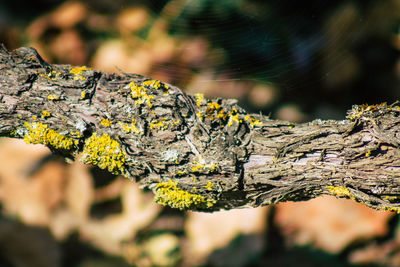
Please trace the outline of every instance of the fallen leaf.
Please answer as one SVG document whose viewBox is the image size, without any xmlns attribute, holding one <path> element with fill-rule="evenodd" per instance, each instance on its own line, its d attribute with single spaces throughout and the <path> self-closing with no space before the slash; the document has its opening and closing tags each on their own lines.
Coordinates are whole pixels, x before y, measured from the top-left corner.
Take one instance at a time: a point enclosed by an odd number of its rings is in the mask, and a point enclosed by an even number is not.
<svg viewBox="0 0 400 267">
<path fill-rule="evenodd" d="M 275 221 L 280 227 L 285 237 L 290 241 L 297 245 L 306 245 L 310 244 L 316 247 L 327 251 L 333 253 L 339 252 L 345 248 L 351 243 L 358 240 L 363 240 L 374 237 L 381 236 L 387 233 L 388 230 L 387 221 L 394 213 L 382 211 L 377 211 L 351 200 L 341 199 L 337 199 L 331 196 L 324 196 L 304 202 L 288 202 L 277 205 Z"/>
</svg>

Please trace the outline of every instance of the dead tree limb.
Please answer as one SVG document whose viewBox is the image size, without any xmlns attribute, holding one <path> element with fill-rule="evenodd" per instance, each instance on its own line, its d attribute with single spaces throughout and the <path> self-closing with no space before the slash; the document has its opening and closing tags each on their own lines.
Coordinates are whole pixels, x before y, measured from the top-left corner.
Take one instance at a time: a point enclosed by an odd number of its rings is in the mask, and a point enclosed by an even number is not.
<svg viewBox="0 0 400 267">
<path fill-rule="evenodd" d="M 272 120 L 265 116 L 247 113 L 237 105 L 237 101 L 224 99 L 206 99 L 201 95 L 189 96 L 174 86 L 129 73 L 107 74 L 84 67 L 74 67 L 67 65 L 52 65 L 44 61 L 33 48 L 21 48 L 9 53 L 4 47 L 0 47 L 0 136 L 22 138 L 28 143 L 46 145 L 53 151 L 67 158 L 74 158 L 80 154 L 80 160 L 140 182 L 143 187 L 153 189 L 156 202 L 177 208 L 209 211 L 242 207 L 256 207 L 284 201 L 300 201 L 326 194 L 353 199 L 375 209 L 400 211 L 400 154 L 398 149 L 400 141 L 399 122 L 400 108 L 396 105 L 354 106 L 344 121 L 328 121 L 316 120 L 310 123 L 296 124 L 285 121 Z"/>
</svg>

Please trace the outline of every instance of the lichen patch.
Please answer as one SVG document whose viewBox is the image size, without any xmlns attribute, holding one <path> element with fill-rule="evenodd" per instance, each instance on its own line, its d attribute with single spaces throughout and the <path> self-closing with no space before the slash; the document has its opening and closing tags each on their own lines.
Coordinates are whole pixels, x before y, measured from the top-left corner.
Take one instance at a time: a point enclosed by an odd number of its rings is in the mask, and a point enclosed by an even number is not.
<svg viewBox="0 0 400 267">
<path fill-rule="evenodd" d="M 71 68 L 70 73 L 74 75 L 73 79 L 76 80 L 83 80 L 87 79 L 81 74 L 85 71 L 87 71 L 91 70 L 91 69 L 85 66 L 80 66 L 82 67 L 77 67 Z"/>
<path fill-rule="evenodd" d="M 24 141 L 28 144 L 42 144 L 60 150 L 71 150 L 74 146 L 74 140 L 71 138 L 65 136 L 58 133 L 54 129 L 49 129 L 47 125 L 40 122 L 27 123 L 27 121 L 24 125 L 27 131 L 24 137 Z"/>
<path fill-rule="evenodd" d="M 214 200 L 198 194 L 193 193 L 183 190 L 178 187 L 178 182 L 170 180 L 171 181 L 158 183 L 156 186 L 156 190 L 154 200 L 161 205 L 165 205 L 182 210 L 193 209 L 205 209 L 210 208 L 217 202 Z"/>
<path fill-rule="evenodd" d="M 125 170 L 124 166 L 126 159 L 126 154 L 122 151 L 119 143 L 108 135 L 104 134 L 98 138 L 97 133 L 94 133 L 91 137 L 86 140 L 83 152 L 82 153 L 81 161 L 87 164 L 92 164 L 97 166 L 102 169 L 106 169 L 114 174 L 124 174 Z"/>
</svg>

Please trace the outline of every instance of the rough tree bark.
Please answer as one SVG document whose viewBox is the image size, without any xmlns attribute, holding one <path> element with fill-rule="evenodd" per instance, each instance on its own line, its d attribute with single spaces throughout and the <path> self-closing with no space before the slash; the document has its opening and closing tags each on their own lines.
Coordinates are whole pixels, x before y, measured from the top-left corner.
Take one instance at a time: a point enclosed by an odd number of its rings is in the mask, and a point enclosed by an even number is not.
<svg viewBox="0 0 400 267">
<path fill-rule="evenodd" d="M 174 86 L 129 73 L 107 74 L 84 67 L 74 67 L 67 65 L 52 65 L 44 61 L 33 48 L 21 48 L 9 53 L 3 45 L 0 49 L 0 136 L 22 138 L 28 143 L 43 144 L 67 158 L 76 158 L 79 154 L 80 160 L 140 182 L 142 186 L 153 191 L 157 202 L 177 208 L 209 211 L 242 207 L 256 207 L 284 201 L 300 201 L 326 194 L 349 198 L 376 209 L 400 211 L 400 166 L 399 139 L 400 108 L 396 105 L 353 106 L 345 120 L 337 121 L 316 120 L 309 123 L 299 124 L 270 119 L 266 116 L 248 114 L 237 105 L 237 101 L 228 99 L 206 99 L 201 95 L 189 96 Z"/>
</svg>

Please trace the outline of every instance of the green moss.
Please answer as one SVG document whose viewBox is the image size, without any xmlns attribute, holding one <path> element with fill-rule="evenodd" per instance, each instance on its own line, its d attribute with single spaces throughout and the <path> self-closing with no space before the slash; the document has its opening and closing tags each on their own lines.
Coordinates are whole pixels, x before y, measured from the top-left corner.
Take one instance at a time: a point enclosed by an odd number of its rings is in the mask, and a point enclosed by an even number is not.
<svg viewBox="0 0 400 267">
<path fill-rule="evenodd" d="M 173 208 L 176 208 L 181 210 L 194 209 L 206 209 L 211 207 L 217 202 L 214 200 L 198 194 L 194 194 L 181 189 L 176 185 L 179 184 L 175 181 L 169 180 L 171 181 L 158 183 L 156 186 L 156 191 L 154 201 L 162 205 L 167 205 Z"/>
<path fill-rule="evenodd" d="M 52 129 L 48 129 L 47 125 L 40 122 L 27 123 L 27 121 L 24 125 L 28 132 L 24 137 L 24 141 L 28 144 L 41 144 L 52 147 L 56 149 L 63 150 L 71 150 L 74 146 L 74 140 L 58 133 Z"/>
<path fill-rule="evenodd" d="M 81 161 L 87 164 L 92 164 L 97 166 L 102 169 L 106 169 L 110 172 L 114 174 L 124 174 L 125 170 L 124 166 L 126 158 L 126 154 L 122 151 L 119 143 L 108 135 L 104 134 L 99 138 L 95 132 L 91 137 L 86 140 L 84 148 L 82 155 Z"/>
</svg>

